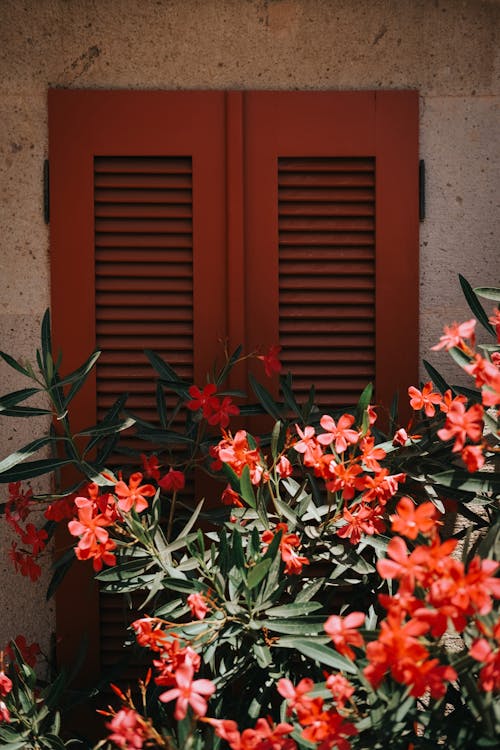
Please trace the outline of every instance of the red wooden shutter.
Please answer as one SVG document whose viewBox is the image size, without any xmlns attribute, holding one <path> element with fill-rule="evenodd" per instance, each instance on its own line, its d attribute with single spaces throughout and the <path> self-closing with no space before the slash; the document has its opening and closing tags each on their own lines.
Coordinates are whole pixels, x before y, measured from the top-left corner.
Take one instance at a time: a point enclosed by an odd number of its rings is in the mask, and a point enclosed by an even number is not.
<svg viewBox="0 0 500 750">
<path fill-rule="evenodd" d="M 418 335 L 417 93 L 409 92 L 164 92 L 52 90 L 49 97 L 52 299 L 54 339 L 64 352 L 64 367 L 75 368 L 96 346 L 104 350 L 96 378 L 76 404 L 73 428 L 88 427 L 124 390 L 130 390 L 130 405 L 148 419 L 155 413 L 153 374 L 141 351 L 149 347 L 164 355 L 186 377 L 202 384 L 221 337 L 228 336 L 230 347 L 242 342 L 248 352 L 258 345 L 282 344 L 284 366 L 289 367 L 302 394 L 313 381 L 318 386 L 318 401 L 326 407 L 353 403 L 368 380 L 375 380 L 378 398 L 388 405 L 395 391 L 416 380 Z M 76 566 L 59 595 L 57 610 L 61 657 L 68 662 L 84 631 L 92 633 L 89 647 L 94 675 L 102 661 L 114 660 L 116 628 L 124 616 L 104 598 L 100 633 L 98 596 L 82 565 Z"/>
<path fill-rule="evenodd" d="M 418 340 L 418 101 L 417 92 L 249 92 L 246 99 L 245 114 L 246 219 L 247 345 L 282 343 L 283 360 L 303 393 L 314 381 L 318 386 L 318 403 L 325 406 L 351 405 L 367 382 L 375 380 L 377 399 L 388 407 L 395 392 L 417 380 Z"/>
<path fill-rule="evenodd" d="M 171 362 L 185 378 L 202 382 L 225 328 L 225 121 L 224 94 L 216 92 L 110 92 L 53 90 L 49 96 L 49 127 L 50 133 L 52 309 L 55 345 L 64 351 L 64 368 L 74 368 L 95 348 L 102 348 L 95 382 L 76 400 L 72 427 L 76 431 L 94 423 L 122 392 L 130 391 L 129 407 L 148 420 L 154 415 L 154 373 L 142 351 L 150 347 Z M 124 618 L 114 601 L 98 594 L 83 566 L 75 566 L 60 591 L 57 604 L 57 628 L 61 661 L 70 663 L 85 634 L 88 639 L 88 671 L 98 675 L 101 663 L 111 662 L 116 654 L 116 627 Z"/>
</svg>

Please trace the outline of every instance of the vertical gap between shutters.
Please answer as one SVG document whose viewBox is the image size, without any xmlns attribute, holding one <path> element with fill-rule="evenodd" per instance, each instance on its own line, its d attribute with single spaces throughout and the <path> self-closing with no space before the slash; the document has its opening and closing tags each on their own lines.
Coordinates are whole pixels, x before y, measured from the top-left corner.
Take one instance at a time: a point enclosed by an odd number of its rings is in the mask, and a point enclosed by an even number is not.
<svg viewBox="0 0 500 750">
<path fill-rule="evenodd" d="M 354 404 L 367 383 L 374 381 L 375 371 L 375 159 L 371 157 L 313 157 L 278 157 L 279 282 L 279 333 L 284 368 L 292 373 L 296 394 L 304 399 L 311 385 L 315 384 L 318 405 L 331 409 Z"/>
<path fill-rule="evenodd" d="M 152 349 L 169 362 L 184 379 L 193 382 L 193 253 L 192 230 L 192 157 L 101 157 L 94 158 L 95 266 L 96 300 L 96 347 L 102 351 L 97 367 L 97 412 L 100 420 L 120 395 L 128 392 L 127 408 L 144 420 L 156 423 L 156 375 L 144 353 L 144 349 Z M 127 627 L 134 618 L 134 612 L 124 602 L 125 597 L 101 593 L 99 599 L 101 636 L 100 641 L 102 668 L 110 668 L 123 658 L 123 644 Z M 143 671 L 133 663 L 122 673 L 125 681 L 135 680 Z M 124 442 L 127 449 L 145 451 L 145 445 L 128 438 Z M 145 594 L 139 594 L 131 598 L 132 607 L 138 607 Z M 123 463 L 123 456 L 115 458 L 116 463 Z M 136 461 L 133 470 L 140 469 Z"/>
</svg>

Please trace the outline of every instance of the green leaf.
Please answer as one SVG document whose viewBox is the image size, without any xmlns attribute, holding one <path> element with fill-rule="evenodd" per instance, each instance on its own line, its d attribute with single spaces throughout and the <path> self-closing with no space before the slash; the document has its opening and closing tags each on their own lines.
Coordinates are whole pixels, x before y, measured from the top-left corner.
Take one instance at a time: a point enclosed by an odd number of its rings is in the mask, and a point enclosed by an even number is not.
<svg viewBox="0 0 500 750">
<path fill-rule="evenodd" d="M 329 647 L 310 639 L 291 638 L 293 639 L 280 639 L 277 645 L 280 647 L 291 648 L 295 649 L 304 655 L 314 660 L 319 663 L 332 668 L 353 674 L 357 673 L 357 669 L 351 661 L 334 651 Z"/>
<path fill-rule="evenodd" d="M 279 452 L 278 447 L 282 424 L 279 419 L 275 424 L 272 431 L 271 442 L 271 454 L 274 461 L 275 461 Z"/>
<path fill-rule="evenodd" d="M 167 421 L 166 402 L 165 395 L 162 384 L 159 381 L 156 386 L 156 402 L 157 406 L 158 414 L 162 428 L 167 429 Z"/>
<path fill-rule="evenodd" d="M 242 346 L 240 344 L 234 351 L 229 358 L 227 362 L 220 372 L 216 380 L 216 385 L 218 386 L 225 380 L 227 376 L 233 368 L 235 364 L 238 360 L 241 354 L 242 350 Z"/>
<path fill-rule="evenodd" d="M 268 390 L 263 386 L 250 374 L 249 378 L 253 390 L 256 396 L 268 414 L 269 414 L 276 420 L 281 420 L 281 412 Z"/>
<path fill-rule="evenodd" d="M 477 287 L 473 289 L 475 293 L 480 296 L 500 303 L 500 289 L 495 287 Z"/>
<path fill-rule="evenodd" d="M 299 619 L 287 618 L 273 618 L 262 621 L 262 626 L 274 632 L 290 635 L 299 635 L 303 636 L 324 634 L 324 617 L 303 617 Z"/>
<path fill-rule="evenodd" d="M 322 608 L 321 603 L 311 601 L 293 602 L 292 603 L 271 608 L 266 611 L 266 614 L 271 617 L 282 617 L 302 615 L 307 615 Z"/>
<path fill-rule="evenodd" d="M 70 548 L 57 560 L 53 567 L 54 571 L 49 584 L 46 594 L 46 600 L 48 601 L 52 597 L 76 558 L 74 552 L 74 548 Z"/>
<path fill-rule="evenodd" d="M 469 282 L 459 273 L 459 279 L 464 295 L 469 306 L 474 315 L 477 319 L 490 334 L 494 336 L 495 332 L 488 320 L 488 316 L 471 286 Z"/>
<path fill-rule="evenodd" d="M 75 436 L 85 436 L 87 435 L 95 437 L 97 436 L 101 437 L 114 434 L 127 429 L 135 424 L 135 419 L 129 417 L 124 420 L 119 421 L 110 424 L 102 422 L 78 432 Z"/>
<path fill-rule="evenodd" d="M 371 402 L 372 397 L 373 393 L 373 385 L 369 383 L 362 392 L 358 401 L 357 408 L 357 424 L 361 424 L 362 421 L 367 408 Z"/>
<path fill-rule="evenodd" d="M 71 459 L 64 459 L 50 458 L 37 461 L 28 462 L 0 474 L 0 483 L 7 483 L 29 479 L 42 475 L 60 468 L 65 465 L 72 463 Z"/>
<path fill-rule="evenodd" d="M 263 669 L 267 669 L 272 663 L 272 656 L 269 648 L 263 644 L 257 643 L 252 643 L 252 650 L 255 656 L 258 665 Z"/>
<path fill-rule="evenodd" d="M 33 441 L 20 449 L 19 449 L 0 462 L 0 474 L 5 471 L 17 465 L 36 453 L 40 449 L 52 441 L 51 436 L 46 436 Z"/>
<path fill-rule="evenodd" d="M 33 407 L 14 406 L 10 408 L 0 409 L 1 416 L 17 417 L 31 417 L 44 415 L 48 415 L 52 416 L 52 410 L 43 408 Z"/>
<path fill-rule="evenodd" d="M 73 383 L 65 399 L 66 408 L 86 382 L 87 376 L 94 366 L 101 353 L 102 352 L 96 350 L 82 366 L 60 381 L 58 385 L 63 386 L 69 383 Z"/>
<path fill-rule="evenodd" d="M 50 312 L 48 308 L 44 314 L 42 321 L 41 330 L 41 336 L 42 352 L 43 360 L 46 364 L 47 360 L 47 355 L 49 355 L 52 361 L 52 356 L 51 329 Z"/>
<path fill-rule="evenodd" d="M 177 374 L 174 369 L 152 350 L 147 349 L 143 351 L 153 367 L 159 374 L 163 384 L 169 387 L 177 393 L 185 398 L 189 398 L 188 390 L 191 384 L 181 379 Z"/>
<path fill-rule="evenodd" d="M 487 494 L 500 492 L 500 475 L 496 473 L 482 472 L 469 473 L 465 470 L 455 469 L 431 475 L 426 478 L 435 485 L 460 489 L 467 492 L 474 492 Z"/>
<path fill-rule="evenodd" d="M 31 374 L 28 369 L 24 368 L 20 363 L 8 354 L 4 352 L 0 351 L 0 357 L 11 367 L 22 374 L 26 376 L 30 377 Z"/>
<path fill-rule="evenodd" d="M 292 389 L 292 377 L 289 372 L 286 377 L 280 377 L 280 385 L 284 400 L 286 404 L 296 417 L 302 419 L 300 407 L 294 396 Z"/>
<path fill-rule="evenodd" d="M 427 371 L 432 381 L 442 395 L 449 389 L 454 392 L 452 387 L 448 385 L 448 384 L 436 369 L 427 361 L 423 359 L 423 364 Z"/>
<path fill-rule="evenodd" d="M 449 353 L 451 356 L 460 367 L 463 367 L 470 364 L 470 357 L 465 354 L 460 348 L 456 347 L 449 348 Z"/>
<path fill-rule="evenodd" d="M 272 561 L 269 557 L 268 559 L 264 559 L 251 568 L 248 573 L 247 584 L 250 590 L 256 587 L 264 578 L 267 574 L 271 565 Z"/>
<path fill-rule="evenodd" d="M 2 412 L 6 409 L 13 406 L 35 394 L 41 392 L 41 388 L 35 388 L 31 387 L 33 388 L 28 388 L 19 390 L 6 395 L 0 398 L 0 412 Z"/>
<path fill-rule="evenodd" d="M 250 507 L 256 509 L 256 502 L 253 487 L 251 483 L 250 474 L 248 466 L 249 465 L 245 465 L 242 472 L 240 479 L 240 492 L 241 496 Z"/>
</svg>

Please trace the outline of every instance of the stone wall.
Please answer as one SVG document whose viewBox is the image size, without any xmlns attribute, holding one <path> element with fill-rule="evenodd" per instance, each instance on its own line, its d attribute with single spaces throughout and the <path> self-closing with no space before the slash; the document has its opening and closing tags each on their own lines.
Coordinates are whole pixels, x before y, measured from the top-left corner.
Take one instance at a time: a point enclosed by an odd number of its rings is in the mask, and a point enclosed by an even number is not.
<svg viewBox="0 0 500 750">
<path fill-rule="evenodd" d="M 500 2 L 492 0 L 0 0 L 0 263 L 3 292 L 0 301 L 0 349 L 26 357 L 32 354 L 37 342 L 40 320 L 49 302 L 49 230 L 43 220 L 42 168 L 47 152 L 47 91 L 48 87 L 107 88 L 351 89 L 417 88 L 421 97 L 421 154 L 427 168 L 427 215 L 421 230 L 421 298 L 420 344 L 423 355 L 438 338 L 443 323 L 468 316 L 458 285 L 457 272 L 463 273 L 474 285 L 500 283 L 500 257 L 497 246 L 499 215 L 495 201 L 498 187 L 499 26 Z M 53 623 L 53 608 L 44 602 L 45 579 L 35 586 L 14 573 L 6 554 L 11 537 L 0 524 L 0 644 L 21 632 L 47 646 Z M 33 438 L 35 425 L 1 420 L 0 457 Z M 0 367 L 1 392 L 23 386 L 3 363 Z M 429 357 L 438 367 L 445 357 L 434 354 Z"/>
</svg>

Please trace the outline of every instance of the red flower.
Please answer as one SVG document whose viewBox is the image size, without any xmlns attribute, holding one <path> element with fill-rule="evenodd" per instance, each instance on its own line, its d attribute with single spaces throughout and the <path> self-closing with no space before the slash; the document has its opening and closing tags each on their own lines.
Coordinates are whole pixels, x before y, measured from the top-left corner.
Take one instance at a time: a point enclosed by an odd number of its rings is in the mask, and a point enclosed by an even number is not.
<svg viewBox="0 0 500 750">
<path fill-rule="evenodd" d="M 147 726 L 143 718 L 133 709 L 128 707 L 124 707 L 114 716 L 110 722 L 106 724 L 107 728 L 111 730 L 108 740 L 124 750 L 142 750 L 144 741 L 147 739 Z"/>
<path fill-rule="evenodd" d="M 262 360 L 264 363 L 265 373 L 267 377 L 272 377 L 274 372 L 279 373 L 282 368 L 281 362 L 279 360 L 278 356 L 282 348 L 281 346 L 275 345 L 270 347 L 267 354 L 263 355 L 257 355 L 257 359 Z"/>
<path fill-rule="evenodd" d="M 500 691 L 500 649 L 493 650 L 491 645 L 485 638 L 475 639 L 469 652 L 471 657 L 484 664 L 479 675 L 479 683 L 482 689 L 487 692 L 496 691 Z"/>
<path fill-rule="evenodd" d="M 184 489 L 185 485 L 185 477 L 183 472 L 170 468 L 168 473 L 164 475 L 160 480 L 159 478 L 158 484 L 163 490 L 168 491 L 176 492 Z"/>
<path fill-rule="evenodd" d="M 32 554 L 35 555 L 42 551 L 45 547 L 48 536 L 47 532 L 43 529 L 38 530 L 33 524 L 28 523 L 26 529 L 21 538 L 22 542 L 32 547 Z"/>
<path fill-rule="evenodd" d="M 467 411 L 463 403 L 455 401 L 451 405 L 447 414 L 445 426 L 437 432 L 439 439 L 446 441 L 456 438 L 452 451 L 457 453 L 463 449 L 467 437 L 473 442 L 477 442 L 481 439 L 483 430 L 483 407 L 478 404 L 473 404 Z"/>
<path fill-rule="evenodd" d="M 207 602 L 208 602 L 207 598 L 203 595 L 199 593 L 191 593 L 187 598 L 187 603 L 193 616 L 200 620 L 204 619 L 209 609 Z"/>
<path fill-rule="evenodd" d="M 435 405 L 439 404 L 443 401 L 441 395 L 432 391 L 432 383 L 428 382 L 423 386 L 422 391 L 419 390 L 413 386 L 408 387 L 408 393 L 410 397 L 410 405 L 415 410 L 419 410 L 424 409 L 426 416 L 431 417 L 435 415 Z"/>
<path fill-rule="evenodd" d="M 187 404 L 187 406 L 190 410 L 195 411 L 202 409 L 203 416 L 206 418 L 211 414 L 214 409 L 218 407 L 219 401 L 215 396 L 218 387 L 212 383 L 208 383 L 202 391 L 195 385 L 190 386 L 189 392 L 191 399 Z"/>
<path fill-rule="evenodd" d="M 2 669 L 0 672 L 0 696 L 4 697 L 11 692 L 12 688 L 12 681 L 8 677 Z"/>
<path fill-rule="evenodd" d="M 39 645 L 36 641 L 30 644 L 29 645 L 24 635 L 17 635 L 14 641 L 23 659 L 30 667 L 34 667 L 37 661 L 37 657 L 42 653 Z M 11 660 L 13 660 L 13 655 L 10 646 L 7 646 L 6 652 Z"/>
<path fill-rule="evenodd" d="M 483 453 L 483 449 L 481 445 L 466 445 L 461 452 L 461 457 L 465 464 L 469 472 L 474 472 L 479 470 L 484 465 L 485 461 Z"/>
<path fill-rule="evenodd" d="M 235 416 L 239 415 L 240 411 L 238 406 L 232 403 L 232 399 L 226 395 L 220 403 L 218 399 L 214 399 L 218 402 L 213 408 L 212 412 L 207 415 L 207 420 L 210 425 L 215 425 L 219 424 L 224 429 L 228 427 L 231 416 Z"/>
<path fill-rule="evenodd" d="M 278 523 L 274 532 L 270 530 L 263 531 L 261 538 L 265 545 L 268 545 L 280 530 L 282 533 L 280 543 L 280 551 L 282 560 L 286 563 L 284 570 L 285 574 L 296 575 L 301 574 L 303 565 L 309 564 L 309 560 L 303 556 L 299 556 L 294 548 L 299 548 L 301 544 L 300 538 L 296 534 L 288 533 L 288 528 L 286 523 Z"/>
<path fill-rule="evenodd" d="M 470 339 L 472 346 L 474 346 L 476 319 L 472 319 L 460 324 L 454 323 L 450 326 L 444 326 L 444 334 L 440 339 L 440 343 L 430 348 L 433 350 L 439 350 L 443 348 L 448 350 L 454 347 L 458 347 L 464 350 L 464 344 L 463 339 Z"/>
<path fill-rule="evenodd" d="M 294 728 L 291 724 L 285 723 L 281 723 L 274 725 L 270 719 L 258 718 L 254 729 L 249 728 L 244 730 L 241 736 L 241 750 L 296 750 L 296 744 L 294 740 L 286 736 L 292 732 Z"/>
<path fill-rule="evenodd" d="M 237 492 L 233 490 L 228 483 L 221 496 L 221 502 L 225 505 L 236 507 L 245 507 L 241 501 L 240 497 Z"/>
<path fill-rule="evenodd" d="M 437 512 L 435 506 L 430 502 L 426 502 L 416 507 L 411 498 L 407 497 L 402 497 L 396 507 L 396 515 L 391 515 L 390 519 L 392 523 L 392 531 L 405 536 L 410 539 L 416 539 L 419 533 L 428 534 L 435 530 Z"/>
<path fill-rule="evenodd" d="M 325 623 L 324 628 L 327 634 L 330 636 L 337 651 L 354 661 L 356 653 L 350 648 L 350 644 L 360 648 L 364 643 L 363 636 L 355 629 L 360 627 L 365 622 L 365 614 L 361 612 L 353 612 L 344 617 L 335 615 L 331 615 Z"/>
<path fill-rule="evenodd" d="M 188 662 L 178 667 L 175 674 L 176 687 L 163 693 L 159 696 L 159 700 L 165 703 L 176 699 L 176 707 L 174 713 L 174 718 L 178 721 L 184 719 L 187 713 L 188 704 L 192 708 L 196 716 L 205 716 L 207 709 L 207 702 L 205 696 L 211 696 L 215 691 L 215 685 L 210 680 L 204 679 L 200 679 L 193 681 L 194 669 Z"/>
<path fill-rule="evenodd" d="M 161 622 L 154 618 L 148 617 L 143 617 L 131 623 L 135 631 L 137 641 L 141 646 L 151 648 L 151 650 L 161 652 L 165 647 L 167 643 L 167 637 L 165 633 L 161 628 Z"/>
<path fill-rule="evenodd" d="M 141 485 L 143 475 L 139 472 L 135 472 L 130 477 L 128 486 L 122 481 L 117 482 L 115 486 L 115 493 L 118 497 L 118 505 L 121 511 L 126 512 L 130 511 L 133 506 L 138 513 L 148 507 L 147 497 L 154 497 L 156 490 L 151 484 Z"/>
<path fill-rule="evenodd" d="M 350 429 L 355 420 L 353 416 L 348 414 L 344 414 L 338 419 L 338 424 L 328 415 L 322 415 L 320 422 L 321 426 L 326 432 L 317 436 L 317 441 L 323 445 L 328 445 L 335 441 L 335 451 L 338 453 L 344 452 L 347 448 L 348 444 L 356 444 L 359 438 L 359 432 L 355 430 Z"/>
<path fill-rule="evenodd" d="M 153 455 L 149 457 L 144 454 L 140 455 L 142 463 L 143 473 L 145 477 L 153 479 L 157 481 L 160 477 L 159 464 L 157 456 Z"/>
</svg>

